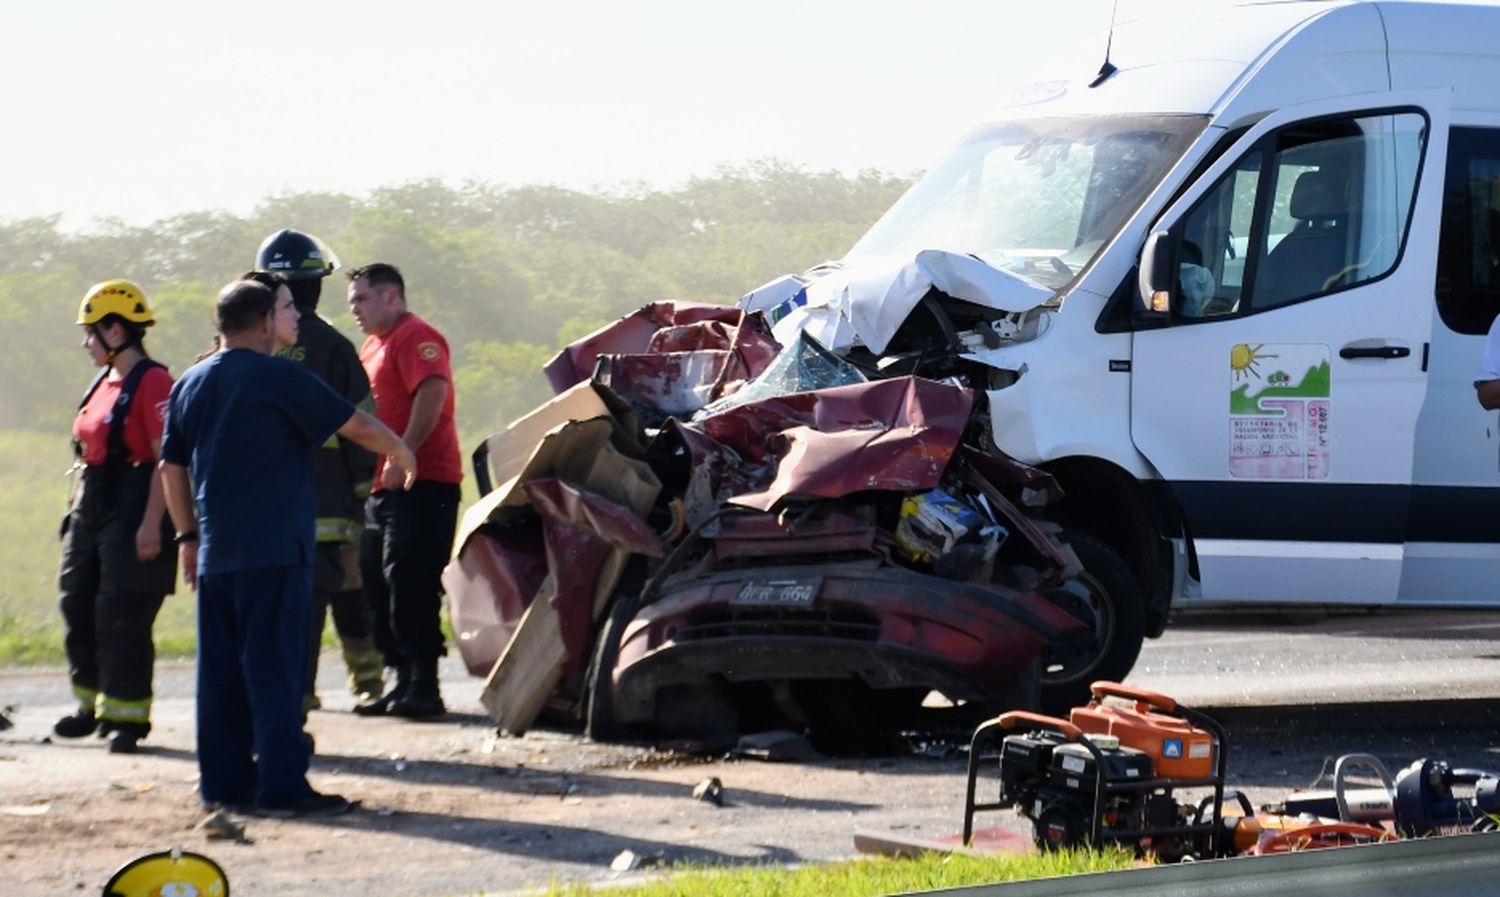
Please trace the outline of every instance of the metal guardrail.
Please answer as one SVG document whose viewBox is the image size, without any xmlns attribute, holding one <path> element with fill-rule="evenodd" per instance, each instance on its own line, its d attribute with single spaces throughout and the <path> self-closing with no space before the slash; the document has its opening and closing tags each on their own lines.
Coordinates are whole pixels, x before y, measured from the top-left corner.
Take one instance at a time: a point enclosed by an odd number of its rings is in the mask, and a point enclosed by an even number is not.
<svg viewBox="0 0 1500 897">
<path fill-rule="evenodd" d="M 1270 894 L 1279 897 L 1455 897 L 1500 894 L 1500 832 L 1495 832 L 1296 852 L 1259 857 L 1238 858 L 942 890 L 944 897 L 1140 897 L 1247 897 Z"/>
</svg>

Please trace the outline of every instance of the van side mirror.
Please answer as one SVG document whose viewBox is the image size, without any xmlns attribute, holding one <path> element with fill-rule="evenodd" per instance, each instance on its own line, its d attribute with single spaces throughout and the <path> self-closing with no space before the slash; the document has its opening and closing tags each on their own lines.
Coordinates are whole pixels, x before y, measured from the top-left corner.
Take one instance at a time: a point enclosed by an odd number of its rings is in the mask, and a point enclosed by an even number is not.
<svg viewBox="0 0 1500 897">
<path fill-rule="evenodd" d="M 1169 231 L 1159 230 L 1150 232 L 1143 249 L 1139 271 L 1140 306 L 1136 309 L 1140 319 L 1164 319 L 1170 314 L 1172 307 L 1172 290 L 1176 280 L 1173 261 L 1177 253 L 1175 243 Z"/>
</svg>

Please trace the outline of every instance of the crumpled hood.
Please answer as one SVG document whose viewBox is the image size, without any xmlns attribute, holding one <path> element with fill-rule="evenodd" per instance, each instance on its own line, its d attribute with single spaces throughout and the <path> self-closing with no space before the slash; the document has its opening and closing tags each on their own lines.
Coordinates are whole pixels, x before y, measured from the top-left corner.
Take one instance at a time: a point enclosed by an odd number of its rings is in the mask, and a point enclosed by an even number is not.
<svg viewBox="0 0 1500 897">
<path fill-rule="evenodd" d="M 762 311 L 773 323 L 772 334 L 783 345 L 790 345 L 804 331 L 828 348 L 839 352 L 859 343 L 877 354 L 883 352 L 917 304 L 934 287 L 950 296 L 1005 313 L 1023 313 L 1052 299 L 1056 291 L 1023 276 L 991 266 L 977 256 L 930 248 L 908 260 L 874 256 L 816 269 L 803 276 L 788 275 L 768 283 L 745 295 L 740 304 L 747 312 Z"/>
</svg>

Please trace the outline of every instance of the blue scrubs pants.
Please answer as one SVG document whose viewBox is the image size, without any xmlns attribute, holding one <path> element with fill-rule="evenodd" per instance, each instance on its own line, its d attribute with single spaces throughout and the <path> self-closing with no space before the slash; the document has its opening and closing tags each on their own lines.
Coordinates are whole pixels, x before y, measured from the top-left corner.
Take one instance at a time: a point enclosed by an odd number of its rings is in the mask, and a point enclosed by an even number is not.
<svg viewBox="0 0 1500 897">
<path fill-rule="evenodd" d="M 202 801 L 236 806 L 287 807 L 304 799 L 311 791 L 306 776 L 310 758 L 302 736 L 302 702 L 312 596 L 312 572 L 309 566 L 284 566 L 199 576 L 198 581 L 197 743 Z"/>
</svg>

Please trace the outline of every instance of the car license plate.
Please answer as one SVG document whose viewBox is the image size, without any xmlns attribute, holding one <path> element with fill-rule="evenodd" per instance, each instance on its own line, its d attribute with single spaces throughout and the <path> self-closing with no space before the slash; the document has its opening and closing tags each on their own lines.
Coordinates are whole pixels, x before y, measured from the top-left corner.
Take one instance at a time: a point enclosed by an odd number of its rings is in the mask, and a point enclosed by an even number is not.
<svg viewBox="0 0 1500 897">
<path fill-rule="evenodd" d="M 801 579 L 752 580 L 744 582 L 731 604 L 742 605 L 789 607 L 808 607 L 812 605 L 822 585 L 822 578 Z"/>
</svg>

